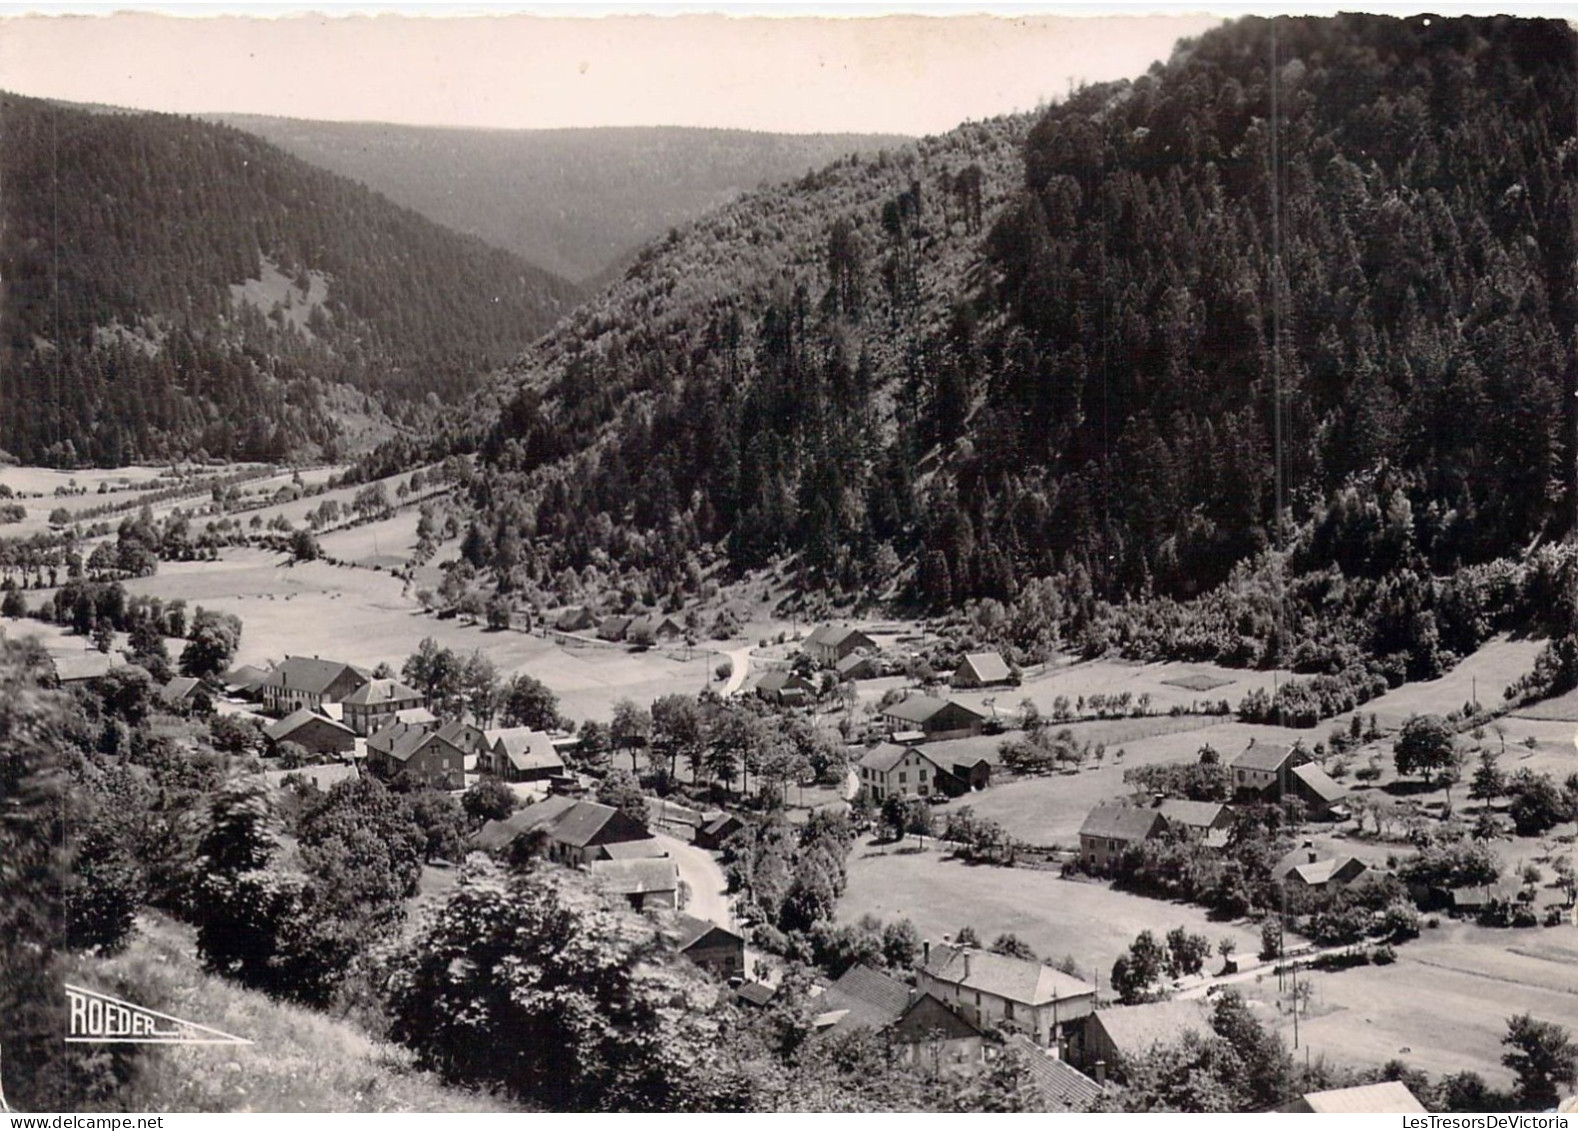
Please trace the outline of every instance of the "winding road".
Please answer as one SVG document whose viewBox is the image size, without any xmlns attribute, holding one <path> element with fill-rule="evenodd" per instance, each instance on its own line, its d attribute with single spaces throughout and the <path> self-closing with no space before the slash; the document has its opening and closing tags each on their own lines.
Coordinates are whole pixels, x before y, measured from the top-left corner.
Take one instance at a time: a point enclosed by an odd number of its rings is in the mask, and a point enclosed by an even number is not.
<svg viewBox="0 0 1578 1131">
<path fill-rule="evenodd" d="M 655 836 L 675 861 L 681 879 L 690 889 L 689 901 L 683 909 L 685 913 L 728 929 L 733 929 L 734 921 L 729 899 L 726 893 L 727 881 L 722 868 L 709 852 L 657 831 Z"/>
</svg>

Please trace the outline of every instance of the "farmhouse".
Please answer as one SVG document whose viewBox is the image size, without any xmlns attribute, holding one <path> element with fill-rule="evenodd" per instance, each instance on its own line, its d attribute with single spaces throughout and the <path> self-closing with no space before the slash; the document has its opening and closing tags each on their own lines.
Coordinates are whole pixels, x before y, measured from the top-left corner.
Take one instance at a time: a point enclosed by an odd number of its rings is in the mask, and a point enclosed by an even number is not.
<svg viewBox="0 0 1578 1131">
<path fill-rule="evenodd" d="M 882 708 L 881 717 L 894 733 L 918 731 L 933 740 L 980 734 L 985 716 L 953 701 L 924 695 L 914 695 Z"/>
<path fill-rule="evenodd" d="M 876 650 L 877 643 L 862 631 L 847 626 L 841 627 L 827 625 L 818 627 L 810 633 L 802 645 L 802 649 L 821 667 L 833 667 L 841 660 L 860 650 Z"/>
<path fill-rule="evenodd" d="M 932 994 L 979 1027 L 1004 1024 L 1027 1034 L 1037 1045 L 1047 1046 L 1061 1039 L 1067 1028 L 1094 1011 L 1095 987 L 1041 963 L 958 946 L 924 944 L 922 965 L 917 970 L 917 987 Z"/>
<path fill-rule="evenodd" d="M 1035 1045 L 1021 1034 L 1012 1034 L 1006 1042 L 1007 1047 L 1016 1048 L 1021 1054 L 1032 1082 L 1048 1110 L 1062 1112 L 1083 1111 L 1104 1093 L 1103 1086 L 1085 1075 L 1060 1058 Z"/>
<path fill-rule="evenodd" d="M 977 1072 L 984 1061 L 984 1040 L 982 1030 L 930 993 L 921 993 L 913 999 L 899 1019 L 887 1029 L 887 1034 L 900 1048 L 905 1059 L 936 1072 L 953 1074 Z"/>
<path fill-rule="evenodd" d="M 466 766 L 468 771 L 475 769 L 486 754 L 490 754 L 490 745 L 483 730 L 470 723 L 460 720 L 452 720 L 436 726 L 437 720 L 431 716 L 423 723 L 413 716 L 423 708 L 400 712 L 396 717 L 400 721 L 408 721 L 415 725 L 424 725 L 435 732 L 438 736 L 462 750 L 467 759 Z"/>
<path fill-rule="evenodd" d="M 1323 820 L 1335 815 L 1337 808 L 1348 795 L 1348 791 L 1328 775 L 1324 769 L 1314 762 L 1307 762 L 1293 768 L 1288 784 L 1288 793 L 1304 803 L 1307 815 L 1312 819 Z"/>
<path fill-rule="evenodd" d="M 1292 890 L 1324 890 L 1349 886 L 1369 873 L 1370 868 L 1364 861 L 1352 856 L 1323 856 L 1309 840 L 1287 854 L 1272 868 L 1272 877 Z"/>
<path fill-rule="evenodd" d="M 876 658 L 865 654 L 852 654 L 839 661 L 834 667 L 839 682 L 871 679 L 879 677 L 881 673 Z"/>
<path fill-rule="evenodd" d="M 1090 812 L 1080 829 L 1080 861 L 1087 869 L 1094 872 L 1104 872 L 1111 869 L 1127 846 L 1157 837 L 1166 826 L 1166 820 L 1159 808 L 1144 808 L 1103 803 Z"/>
<path fill-rule="evenodd" d="M 881 802 L 893 797 L 929 797 L 936 793 L 958 796 L 968 790 L 968 784 L 955 776 L 917 747 L 887 743 L 871 748 L 858 763 L 860 790 L 871 802 Z"/>
<path fill-rule="evenodd" d="M 662 643 L 671 642 L 682 638 L 684 630 L 681 625 L 668 616 L 660 614 L 650 614 L 633 619 L 627 627 L 626 638 L 632 640 L 646 639 Z"/>
<path fill-rule="evenodd" d="M 706 920 L 680 913 L 675 920 L 680 932 L 676 942 L 676 949 L 697 965 L 725 981 L 745 974 L 745 943 L 741 935 Z"/>
<path fill-rule="evenodd" d="M 402 772 L 445 789 L 459 789 L 464 787 L 464 751 L 452 743 L 425 729 L 398 722 L 392 722 L 367 739 L 367 764 L 370 770 L 386 778 L 392 778 Z"/>
<path fill-rule="evenodd" d="M 846 1031 L 856 1027 L 880 1032 L 897 1022 L 911 1003 L 912 991 L 907 985 L 862 963 L 855 963 L 817 998 L 818 1013 L 812 1024 L 820 1031 Z"/>
<path fill-rule="evenodd" d="M 1233 812 L 1227 805 L 1217 802 L 1208 802 L 1169 798 L 1156 807 L 1167 823 L 1168 828 L 1215 846 L 1224 845 L 1233 821 Z"/>
<path fill-rule="evenodd" d="M 555 629 L 562 632 L 579 632 L 593 628 L 596 623 L 596 618 L 590 609 L 584 605 L 563 609 L 554 621 Z"/>
<path fill-rule="evenodd" d="M 1428 1112 L 1402 1081 L 1393 1081 L 1308 1093 L 1275 1111 L 1286 1113 L 1347 1114 L 1424 1114 Z"/>
<path fill-rule="evenodd" d="M 252 665 L 241 665 L 223 674 L 219 679 L 225 694 L 247 698 L 254 698 L 258 696 L 261 687 L 268 677 L 268 671 Z"/>
<path fill-rule="evenodd" d="M 100 678 L 124 664 L 121 658 L 114 654 L 91 650 L 87 651 L 50 655 L 58 683 L 63 687 Z"/>
<path fill-rule="evenodd" d="M 271 670 L 260 688 L 263 705 L 270 712 L 282 715 L 303 707 L 315 708 L 327 703 L 337 703 L 369 680 L 368 674 L 349 664 L 312 657 L 287 656 L 286 660 Z"/>
<path fill-rule="evenodd" d="M 703 823 L 695 829 L 693 843 L 698 847 L 711 851 L 721 850 L 725 841 L 745 826 L 743 822 L 733 814 L 719 812 L 706 815 Z"/>
<path fill-rule="evenodd" d="M 423 693 L 396 680 L 388 678 L 375 678 L 367 681 L 341 699 L 346 724 L 358 735 L 365 737 L 375 732 L 394 719 L 398 712 L 426 706 L 426 698 Z"/>
<path fill-rule="evenodd" d="M 541 833 L 546 841 L 548 858 L 556 862 L 584 867 L 597 860 L 612 860 L 616 856 L 640 858 L 662 853 L 661 847 L 643 826 L 622 811 L 599 803 L 562 796 L 553 796 L 522 809 L 504 821 L 489 821 L 473 839 L 474 846 L 485 851 L 501 851 L 528 833 Z M 619 849 L 620 845 L 637 845 L 630 849 Z"/>
<path fill-rule="evenodd" d="M 354 750 L 356 737 L 348 727 L 308 708 L 299 708 L 282 719 L 274 721 L 264 728 L 264 735 L 272 750 L 276 752 L 282 743 L 291 742 L 304 748 L 311 754 L 319 756 L 348 754 Z"/>
<path fill-rule="evenodd" d="M 816 688 L 811 682 L 792 670 L 780 669 L 766 672 L 757 683 L 755 690 L 760 699 L 783 706 L 800 706 L 814 698 Z"/>
<path fill-rule="evenodd" d="M 605 617 L 598 623 L 597 636 L 605 641 L 616 642 L 623 641 L 633 618 L 625 615 L 611 615 Z"/>
<path fill-rule="evenodd" d="M 1255 796 L 1268 801 L 1279 801 L 1292 787 L 1292 770 L 1312 761 L 1311 755 L 1300 745 L 1291 746 L 1273 743 L 1258 743 L 1252 739 L 1250 745 L 1230 765 L 1233 787 L 1239 794 Z"/>
<path fill-rule="evenodd" d="M 1110 1071 L 1121 1077 L 1124 1063 L 1144 1055 L 1157 1045 L 1172 1045 L 1191 1032 L 1204 1037 L 1211 1035 L 1207 1002 L 1196 1000 L 1173 1000 L 1104 1009 L 1087 1016 L 1070 1043 L 1070 1059 L 1100 1080 Z"/>
<path fill-rule="evenodd" d="M 201 681 L 195 678 L 186 676 L 175 676 L 159 689 L 159 696 L 165 703 L 175 706 L 194 702 L 194 696 L 202 686 Z"/>
<path fill-rule="evenodd" d="M 1000 654 L 995 652 L 965 654 L 951 677 L 951 686 L 957 689 L 975 689 L 1010 685 L 1018 682 L 1012 670 Z"/>
<path fill-rule="evenodd" d="M 491 772 L 507 781 L 536 781 L 565 773 L 565 764 L 548 734 L 524 726 L 484 732 L 489 746 L 487 764 Z"/>
<path fill-rule="evenodd" d="M 678 875 L 674 861 L 666 857 L 657 858 L 593 860 L 586 869 L 597 877 L 608 894 L 624 896 L 634 910 L 674 909 L 677 905 Z"/>
</svg>

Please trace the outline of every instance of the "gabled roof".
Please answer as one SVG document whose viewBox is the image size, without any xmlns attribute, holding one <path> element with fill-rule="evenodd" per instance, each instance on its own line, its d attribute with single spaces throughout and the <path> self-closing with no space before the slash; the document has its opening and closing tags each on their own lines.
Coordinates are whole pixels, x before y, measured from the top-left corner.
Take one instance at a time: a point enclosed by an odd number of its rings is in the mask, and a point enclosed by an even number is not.
<svg viewBox="0 0 1578 1131">
<path fill-rule="evenodd" d="M 1427 1111 L 1401 1080 L 1303 1094 L 1300 1109 L 1313 1113 L 1334 1114 L 1340 1113 L 1389 1114 L 1401 1113 L 1422 1114 Z"/>
<path fill-rule="evenodd" d="M 863 667 L 876 664 L 871 656 L 853 653 L 838 661 L 834 668 L 839 675 L 846 675 Z"/>
<path fill-rule="evenodd" d="M 423 728 L 396 721 L 388 724 L 366 740 L 368 750 L 385 755 L 397 761 L 404 762 L 429 743 L 444 743 L 443 739 Z"/>
<path fill-rule="evenodd" d="M 459 720 L 452 720 L 439 725 L 433 732 L 470 754 L 490 745 L 485 736 L 485 732 L 472 724 Z M 403 717 L 409 712 L 399 712 L 397 718 Z"/>
<path fill-rule="evenodd" d="M 849 626 L 840 626 L 824 625 L 816 628 L 806 639 L 805 645 L 817 644 L 828 647 L 837 647 L 853 636 L 858 636 L 869 642 L 871 638 L 859 629 Z"/>
<path fill-rule="evenodd" d="M 802 676 L 790 669 L 777 669 L 766 672 L 756 684 L 758 690 L 773 692 L 793 688 L 811 691 L 814 686 Z"/>
<path fill-rule="evenodd" d="M 1184 799 L 1167 799 L 1157 809 L 1170 824 L 1201 830 L 1212 828 L 1227 810 L 1227 805 L 1217 802 L 1196 801 Z"/>
<path fill-rule="evenodd" d="M 724 813 L 714 817 L 699 827 L 702 834 L 716 837 L 732 827 L 736 829 L 743 827 L 743 821 L 733 814 Z"/>
<path fill-rule="evenodd" d="M 347 670 L 363 679 L 367 679 L 367 673 L 347 663 L 311 657 L 287 656 L 285 660 L 270 671 L 262 686 L 322 695 Z"/>
<path fill-rule="evenodd" d="M 564 763 L 549 735 L 528 727 L 517 727 L 485 731 L 485 736 L 494 751 L 503 755 L 516 770 L 563 769 Z"/>
<path fill-rule="evenodd" d="M 655 837 L 644 838 L 601 845 L 601 851 L 611 859 L 652 859 L 667 856 L 668 852 Z"/>
<path fill-rule="evenodd" d="M 265 737 L 274 742 L 286 741 L 292 735 L 310 723 L 315 723 L 342 732 L 347 736 L 354 738 L 354 733 L 342 724 L 306 707 L 302 707 L 271 723 L 263 729 Z"/>
<path fill-rule="evenodd" d="M 959 665 L 959 672 L 968 671 L 980 682 L 986 683 L 1007 681 L 1012 679 L 1012 671 L 1001 655 L 995 652 L 965 654 Z"/>
<path fill-rule="evenodd" d="M 1081 1111 L 1104 1093 L 1103 1087 L 1059 1058 L 1049 1055 L 1023 1034 L 1015 1033 L 1008 1036 L 1007 1045 L 1021 1053 L 1032 1082 L 1049 1108 L 1058 1111 Z"/>
<path fill-rule="evenodd" d="M 1127 841 L 1138 841 L 1150 838 L 1164 823 L 1164 819 L 1159 809 L 1114 805 L 1100 805 L 1091 811 L 1080 828 L 1080 835 Z"/>
<path fill-rule="evenodd" d="M 923 751 L 916 747 L 884 742 L 872 748 L 858 762 L 859 767 L 883 773 L 890 771 L 902 761 L 906 755 L 912 750 L 936 769 L 936 763 Z"/>
<path fill-rule="evenodd" d="M 915 997 L 889 1031 L 899 1043 L 910 1044 L 926 1043 L 935 1040 L 942 1041 L 961 1040 L 981 1037 L 983 1031 L 929 993 L 922 993 Z"/>
<path fill-rule="evenodd" d="M 1294 747 L 1288 744 L 1251 742 L 1253 743 L 1236 757 L 1230 764 L 1231 769 L 1247 769 L 1271 772 L 1279 770 L 1294 752 Z"/>
<path fill-rule="evenodd" d="M 420 706 L 397 710 L 394 715 L 394 720 L 409 725 L 430 728 L 438 722 L 437 717 L 427 707 Z"/>
<path fill-rule="evenodd" d="M 342 699 L 343 704 L 355 706 L 373 706 L 390 702 L 411 701 L 420 702 L 424 697 L 423 693 L 397 680 L 389 678 L 374 678 L 363 684 Z"/>
<path fill-rule="evenodd" d="M 770 1003 L 777 993 L 777 987 L 757 982 L 747 982 L 736 991 L 736 997 L 756 1006 L 764 1006 Z"/>
<path fill-rule="evenodd" d="M 1328 805 L 1337 803 L 1348 795 L 1348 791 L 1333 779 L 1317 763 L 1309 762 L 1294 768 L 1291 772 L 1293 776 L 1301 781 L 1315 796 Z"/>
<path fill-rule="evenodd" d="M 122 659 L 117 655 L 92 650 L 51 655 L 57 679 L 63 683 L 99 678 L 122 666 Z"/>
<path fill-rule="evenodd" d="M 241 665 L 226 672 L 220 677 L 224 686 L 238 688 L 248 691 L 254 691 L 266 681 L 269 673 L 264 669 L 251 665 Z"/>
<path fill-rule="evenodd" d="M 549 833 L 557 841 L 570 846 L 585 847 L 597 839 L 607 826 L 628 824 L 639 828 L 634 821 L 620 810 L 592 801 L 578 801 L 553 820 Z M 643 828 L 639 836 L 621 835 L 621 839 L 639 839 L 648 835 Z M 631 833 L 635 830 L 626 828 L 621 833 Z"/>
<path fill-rule="evenodd" d="M 910 989 L 907 985 L 867 966 L 858 963 L 851 967 L 834 983 L 824 991 L 818 1000 L 819 1010 L 844 1014 L 835 1022 L 838 1028 L 861 1026 L 876 1030 L 883 1029 L 899 1020 L 910 1005 Z"/>
<path fill-rule="evenodd" d="M 1094 994 L 1095 988 L 1079 979 L 1037 962 L 973 949 L 944 945 L 932 947 L 930 960 L 922 967 L 928 975 L 942 982 L 991 993 L 1013 1001 L 1034 1005 Z"/>
<path fill-rule="evenodd" d="M 882 709 L 883 716 L 917 724 L 923 724 L 949 705 L 953 701 L 925 695 L 914 695 Z M 982 717 L 978 713 L 954 702 L 954 706 L 978 718 Z"/>
<path fill-rule="evenodd" d="M 742 936 L 710 921 L 681 913 L 675 917 L 679 933 L 675 944 L 676 950 L 682 953 L 715 932 L 722 934 L 729 940 L 743 944 Z"/>
<path fill-rule="evenodd" d="M 653 859 L 593 861 L 588 869 L 602 881 L 609 892 L 622 895 L 640 895 L 676 891 L 678 884 L 677 867 L 672 859 L 666 857 Z"/>
<path fill-rule="evenodd" d="M 160 694 L 168 702 L 179 702 L 197 690 L 201 685 L 201 681 L 193 677 L 185 676 L 175 676 L 162 687 Z"/>
<path fill-rule="evenodd" d="M 1356 857 L 1347 856 L 1340 858 L 1332 858 L 1298 864 L 1291 868 L 1288 875 L 1296 878 L 1308 886 L 1320 886 L 1335 880 L 1342 884 L 1350 881 L 1367 871 L 1369 866 Z"/>
<path fill-rule="evenodd" d="M 1171 1045 L 1190 1032 L 1206 1036 L 1212 1033 L 1205 1003 L 1200 1000 L 1170 1000 L 1101 1010 L 1094 1015 L 1094 1022 L 1100 1025 L 1119 1055 L 1126 1057 L 1140 1057 L 1157 1044 Z"/>
</svg>

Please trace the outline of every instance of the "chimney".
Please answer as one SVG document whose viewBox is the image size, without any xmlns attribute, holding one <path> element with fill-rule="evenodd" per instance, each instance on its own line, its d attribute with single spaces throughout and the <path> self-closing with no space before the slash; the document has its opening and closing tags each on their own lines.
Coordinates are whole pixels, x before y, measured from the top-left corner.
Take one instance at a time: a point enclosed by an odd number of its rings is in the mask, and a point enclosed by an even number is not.
<svg viewBox="0 0 1578 1131">
<path fill-rule="evenodd" d="M 1156 793 L 1152 795 L 1152 808 L 1160 808 L 1165 802 L 1165 795 L 1161 793 Z"/>
<path fill-rule="evenodd" d="M 922 946 L 922 967 L 929 966 L 930 950 L 931 943 L 929 939 L 924 939 Z"/>
<path fill-rule="evenodd" d="M 1318 854 L 1313 848 L 1307 851 L 1308 863 L 1316 863 L 1318 859 Z"/>
<path fill-rule="evenodd" d="M 971 952 L 967 947 L 963 952 L 963 976 L 966 981 L 970 978 L 971 972 Z"/>
</svg>

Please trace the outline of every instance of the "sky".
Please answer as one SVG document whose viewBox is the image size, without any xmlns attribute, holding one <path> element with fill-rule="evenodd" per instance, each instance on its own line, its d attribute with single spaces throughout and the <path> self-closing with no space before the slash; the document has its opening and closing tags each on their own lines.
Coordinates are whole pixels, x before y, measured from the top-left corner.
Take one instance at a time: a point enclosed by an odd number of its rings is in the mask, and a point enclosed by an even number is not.
<svg viewBox="0 0 1578 1131">
<path fill-rule="evenodd" d="M 1111 16 L 881 14 L 877 9 L 839 9 L 841 18 L 729 13 L 584 15 L 585 9 L 552 9 L 556 14 L 413 15 L 345 12 L 275 16 L 206 15 L 149 12 L 19 15 L 15 6 L 0 5 L 0 88 L 23 94 L 171 112 L 257 113 L 303 118 L 498 128 L 547 128 L 622 125 L 712 126 L 791 132 L 940 133 L 966 121 L 1032 108 L 1065 95 L 1073 83 L 1135 76 L 1170 53 L 1175 42 L 1221 23 L 1222 15 Z"/>
</svg>

